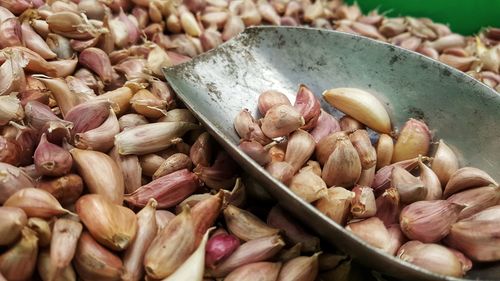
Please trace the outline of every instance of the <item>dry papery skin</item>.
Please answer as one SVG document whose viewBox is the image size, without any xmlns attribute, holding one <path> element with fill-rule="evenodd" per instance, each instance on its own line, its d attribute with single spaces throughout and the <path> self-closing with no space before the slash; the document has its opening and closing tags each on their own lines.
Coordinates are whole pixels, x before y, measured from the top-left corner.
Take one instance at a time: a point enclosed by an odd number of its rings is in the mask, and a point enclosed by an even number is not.
<svg viewBox="0 0 500 281">
<path fill-rule="evenodd" d="M 269 194 L 245 187 L 239 167 L 205 130 L 177 98 L 161 73 L 162 67 L 180 64 L 227 41 L 251 25 L 305 25 L 354 33 L 397 45 L 442 61 L 499 90 L 499 28 L 487 28 L 474 38 L 453 34 L 446 25 L 412 17 L 386 18 L 374 11 L 364 16 L 358 7 L 345 5 L 340 1 L 230 0 L 1 0 L 0 6 L 0 191 L 1 232 L 0 280 L 31 280 L 39 276 L 44 280 L 138 280 L 151 279 L 200 281 L 204 278 L 226 277 L 253 280 L 253 269 L 265 268 L 269 280 L 312 280 L 336 266 L 321 261 L 346 259 L 321 248 L 320 239 L 305 229 L 283 209 L 278 213 L 261 207 L 260 200 L 269 200 Z M 377 224 L 394 253 L 404 240 L 397 224 L 402 203 L 391 183 L 392 168 L 396 166 L 408 170 L 430 163 L 424 155 L 433 136 L 418 133 L 426 130 L 425 120 L 410 121 L 405 137 L 419 136 L 417 145 L 393 138 L 391 125 L 382 106 L 375 109 L 359 103 L 360 98 L 371 95 L 348 88 L 341 90 L 359 93 L 343 99 L 337 107 L 351 114 L 340 121 L 321 109 L 316 95 L 305 85 L 300 85 L 295 103 L 271 88 L 261 100 L 262 121 L 242 111 L 236 129 L 244 141 L 240 145 L 278 178 L 293 185 L 293 189 L 333 219 L 345 224 L 358 223 L 374 214 L 384 223 Z M 443 240 L 455 249 L 464 270 L 470 269 L 472 261 L 497 261 L 498 241 L 490 238 L 496 231 L 490 222 L 497 211 L 498 185 L 487 173 L 472 167 L 460 167 L 452 149 L 443 139 L 430 167 L 418 178 L 425 183 L 433 183 L 433 199 L 444 199 L 436 191 L 440 181 L 444 196 L 467 206 L 458 214 L 459 222 L 446 222 L 439 233 L 451 233 Z M 386 137 L 374 151 L 384 153 L 383 161 L 374 161 L 374 154 L 362 132 L 353 131 L 371 126 Z M 487 220 L 487 229 L 468 236 L 461 230 L 482 222 L 476 216 Z M 339 134 L 326 143 L 331 146 L 318 150 L 321 140 L 333 133 Z M 362 193 L 350 191 L 356 183 L 362 183 Z M 353 162 L 339 170 L 337 164 L 346 160 Z M 335 91 L 328 94 L 336 98 L 344 92 Z M 489 193 L 493 196 L 472 196 L 479 192 Z M 359 221 L 353 221 L 351 210 L 355 210 Z M 281 142 L 270 139 L 280 135 L 285 136 Z M 160 247 L 173 240 L 176 246 Z M 342 183 L 343 187 L 332 187 L 330 183 Z M 488 245 L 490 250 L 484 252 L 480 245 Z M 330 168 L 326 173 L 322 168 L 326 162 Z M 337 133 L 348 126 L 349 132 Z M 354 146 L 349 139 L 354 132 Z"/>
</svg>

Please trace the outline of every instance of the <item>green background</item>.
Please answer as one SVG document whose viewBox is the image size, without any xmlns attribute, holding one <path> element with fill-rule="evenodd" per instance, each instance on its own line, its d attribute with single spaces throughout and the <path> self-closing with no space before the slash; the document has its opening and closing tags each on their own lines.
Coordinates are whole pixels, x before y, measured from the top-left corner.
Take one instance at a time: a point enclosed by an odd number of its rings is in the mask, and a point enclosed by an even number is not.
<svg viewBox="0 0 500 281">
<path fill-rule="evenodd" d="M 386 15 L 391 17 L 402 16 L 427 17 L 437 22 L 448 24 L 454 32 L 466 35 L 476 34 L 482 27 L 487 27 L 491 26 L 500 27 L 500 0 L 356 0 L 346 0 L 346 2 L 351 4 L 357 2 L 364 13 L 377 9 L 380 13 L 387 12 Z"/>
</svg>

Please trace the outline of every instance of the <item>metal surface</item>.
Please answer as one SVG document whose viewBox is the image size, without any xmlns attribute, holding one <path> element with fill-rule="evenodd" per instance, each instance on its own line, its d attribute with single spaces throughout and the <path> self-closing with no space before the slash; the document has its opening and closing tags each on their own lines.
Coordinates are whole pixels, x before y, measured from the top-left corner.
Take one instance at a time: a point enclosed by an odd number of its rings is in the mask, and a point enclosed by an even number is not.
<svg viewBox="0 0 500 281">
<path fill-rule="evenodd" d="M 282 205 L 326 240 L 352 256 L 362 263 L 377 270 L 404 280 L 460 280 L 434 274 L 376 250 L 348 232 L 291 192 L 287 187 L 268 175 L 263 168 L 237 149 L 238 137 L 233 128 L 233 119 L 242 108 L 247 108 L 257 117 L 257 99 L 260 92 L 266 89 L 276 89 L 286 93 L 292 101 L 300 83 L 306 84 L 322 101 L 322 107 L 338 117 L 340 113 L 333 110 L 321 97 L 323 90 L 335 87 L 357 87 L 373 93 L 385 103 L 389 109 L 394 127 L 399 128 L 410 117 L 423 118 L 432 130 L 436 140 L 443 138 L 461 155 L 462 165 L 471 165 L 487 170 L 495 179 L 500 179 L 500 123 L 500 96 L 491 89 L 468 76 L 441 63 L 391 45 L 353 35 L 331 31 L 302 28 L 274 27 L 249 28 L 236 38 L 211 51 L 200 56 L 185 64 L 165 69 L 166 78 L 180 97 L 212 134 L 241 166 L 261 183 Z M 500 278 L 500 265 L 496 263 L 474 268 L 466 277 L 472 279 L 491 280 Z"/>
</svg>

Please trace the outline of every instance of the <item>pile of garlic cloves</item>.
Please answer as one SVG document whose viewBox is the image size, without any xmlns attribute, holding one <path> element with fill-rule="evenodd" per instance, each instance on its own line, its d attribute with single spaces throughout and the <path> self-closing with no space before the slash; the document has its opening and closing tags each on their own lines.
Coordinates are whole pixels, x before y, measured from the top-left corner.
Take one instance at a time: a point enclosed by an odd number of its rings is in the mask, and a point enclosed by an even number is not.
<svg viewBox="0 0 500 281">
<path fill-rule="evenodd" d="M 320 102 L 305 85 L 300 85 L 293 106 L 285 94 L 275 90 L 262 91 L 258 101 L 258 111 L 261 118 L 256 120 L 247 109 L 243 109 L 234 119 L 234 127 L 241 139 L 239 148 L 268 171 L 270 175 L 283 183 L 301 199 L 313 205 L 333 221 L 379 250 L 439 274 L 460 277 L 473 267 L 473 262 L 487 262 L 500 261 L 500 242 L 497 237 L 500 232 L 500 189 L 498 183 L 484 171 L 473 167 L 460 167 L 456 154 L 443 140 L 439 141 L 431 158 L 432 134 L 423 120 L 409 119 L 397 134 L 393 130 L 389 115 L 383 104 L 371 93 L 355 88 L 333 88 L 323 92 L 323 98 L 335 109 L 345 114 L 339 120 L 320 107 Z"/>
</svg>

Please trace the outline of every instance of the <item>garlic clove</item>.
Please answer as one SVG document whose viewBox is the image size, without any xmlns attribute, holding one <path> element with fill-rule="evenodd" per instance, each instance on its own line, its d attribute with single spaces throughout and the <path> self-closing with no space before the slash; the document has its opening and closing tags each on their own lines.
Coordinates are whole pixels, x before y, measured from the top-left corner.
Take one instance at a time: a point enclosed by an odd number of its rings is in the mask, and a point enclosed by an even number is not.
<svg viewBox="0 0 500 281">
<path fill-rule="evenodd" d="M 212 148 L 213 148 L 211 137 L 208 132 L 203 132 L 196 140 L 193 144 L 190 149 L 190 153 L 189 155 L 194 165 L 210 166 L 212 160 L 213 152 Z"/>
<path fill-rule="evenodd" d="M 67 112 L 65 116 L 65 120 L 73 123 L 72 133 L 73 137 L 76 134 L 85 132 L 99 127 L 109 116 L 110 102 L 102 100 L 92 100 L 77 105 L 72 108 Z"/>
<path fill-rule="evenodd" d="M 27 227 L 28 227 L 35 232 L 38 238 L 38 246 L 40 247 L 44 247 L 48 246 L 51 242 L 52 233 L 51 226 L 49 226 L 49 222 L 43 219 L 34 217 L 32 217 L 28 219 Z"/>
<path fill-rule="evenodd" d="M 394 143 L 392 138 L 389 135 L 385 134 L 380 134 L 376 147 L 377 162 L 376 165 L 377 170 L 381 169 L 383 167 L 390 165 L 392 159 L 394 147 Z"/>
<path fill-rule="evenodd" d="M 83 181 L 81 177 L 76 174 L 69 174 L 67 175 L 53 179 L 47 179 L 38 181 L 36 185 L 37 188 L 45 190 L 51 194 L 64 206 L 73 204 L 80 196 L 83 190 Z"/>
<path fill-rule="evenodd" d="M 498 187 L 498 183 L 486 172 L 477 168 L 471 167 L 464 167 L 456 171 L 451 175 L 449 180 L 445 187 L 442 195 L 446 198 L 453 194 L 466 189 L 483 186 L 490 185 L 490 184 Z"/>
<path fill-rule="evenodd" d="M 289 105 L 282 104 L 280 105 L 276 105 L 269 109 L 266 113 L 265 117 L 261 121 L 261 127 L 262 131 L 267 137 L 272 138 L 286 136 L 299 128 L 305 124 L 304 118 L 303 118 L 298 110 L 293 107 Z"/>
<path fill-rule="evenodd" d="M 344 136 L 344 138 L 339 139 L 335 149 L 329 157 L 322 170 L 322 178 L 328 186 L 340 186 L 351 187 L 357 182 L 361 174 L 362 169 L 360 160 L 357 152 L 348 138 Z"/>
<path fill-rule="evenodd" d="M 409 204 L 417 201 L 424 200 L 427 195 L 427 190 L 423 182 L 420 178 L 414 176 L 403 168 L 397 166 L 393 168 L 391 175 L 391 187 L 396 188 L 399 194 L 401 202 Z"/>
<path fill-rule="evenodd" d="M 122 280 L 127 281 L 139 281 L 144 275 L 143 261 L 145 253 L 158 231 L 158 227 L 156 223 L 156 210 L 157 204 L 154 199 L 150 199 L 147 205 L 142 210 L 137 213 L 137 220 L 138 228 L 136 237 L 125 252 L 123 258 L 123 272 L 121 276 Z"/>
<path fill-rule="evenodd" d="M 405 124 L 401 131 L 395 144 L 393 153 L 392 162 L 397 162 L 410 159 L 421 155 L 425 156 L 428 153 L 432 137 L 428 127 L 424 122 L 411 118 L 405 123 Z"/>
<path fill-rule="evenodd" d="M 96 97 L 95 100 L 102 100 L 107 101 L 111 103 L 112 108 L 118 116 L 119 116 L 127 112 L 130 106 L 130 101 L 133 95 L 132 90 L 127 87 L 121 87 L 114 90 L 106 92 Z"/>
<path fill-rule="evenodd" d="M 136 154 L 140 155 L 160 151 L 180 141 L 180 138 L 186 133 L 191 130 L 199 128 L 199 125 L 187 122 L 160 122 L 136 126 L 136 127 L 123 131 L 115 136 L 115 144 L 120 154 L 125 155 L 132 154 Z"/>
<path fill-rule="evenodd" d="M 177 270 L 196 248 L 195 239 L 195 230 L 191 214 L 189 207 L 185 207 L 182 212 L 170 221 L 156 236 L 151 243 L 146 252 L 143 263 L 147 275 L 152 278 L 159 279 L 167 277 Z"/>
<path fill-rule="evenodd" d="M 36 265 L 38 250 L 38 239 L 36 233 L 28 227 L 23 227 L 21 235 L 21 239 L 6 251 L 0 255 L 0 271 L 6 280 L 29 280 L 33 274 Z"/>
<path fill-rule="evenodd" d="M 245 29 L 245 24 L 242 19 L 238 16 L 234 14 L 230 14 L 228 19 L 227 19 L 223 29 L 222 37 L 223 41 L 226 41 L 230 39 L 240 33 Z"/>
<path fill-rule="evenodd" d="M 7 163 L 0 162 L 0 203 L 3 204 L 10 196 L 14 194 L 18 191 L 22 189 L 35 186 L 34 180 L 25 172 L 19 168 L 14 166 Z"/>
<path fill-rule="evenodd" d="M 155 216 L 156 220 L 156 223 L 158 227 L 158 232 L 160 232 L 175 216 L 174 214 L 169 211 L 165 210 L 156 210 Z"/>
<path fill-rule="evenodd" d="M 51 263 L 49 250 L 43 250 L 38 254 L 37 267 L 38 273 L 40 276 L 41 280 L 47 281 L 48 280 L 65 280 L 72 281 L 77 280 L 76 274 L 74 270 L 72 265 L 70 265 L 56 272 L 56 269 Z"/>
<path fill-rule="evenodd" d="M 216 190 L 223 189 L 230 189 L 234 186 L 237 176 L 238 167 L 234 161 L 229 155 L 228 153 L 221 149 L 217 154 L 214 161 L 213 165 L 209 167 L 205 167 L 198 165 L 193 171 L 200 179 L 205 185 L 211 188 Z"/>
<path fill-rule="evenodd" d="M 471 216 L 487 208 L 491 207 L 500 203 L 500 188 L 493 186 L 484 186 L 486 187 L 481 187 L 470 189 L 456 193 L 450 196 L 447 201 L 457 204 L 465 206 L 465 207 L 460 213 L 458 220 L 461 220 Z"/>
<path fill-rule="evenodd" d="M 109 83 L 113 80 L 113 76 L 115 73 L 112 67 L 111 63 L 107 54 L 101 49 L 92 47 L 93 48 L 87 48 L 82 51 L 79 55 L 78 60 L 80 64 L 89 69 L 95 72 L 99 77 L 105 84 Z"/>
<path fill-rule="evenodd" d="M 270 162 L 271 162 L 270 150 L 266 150 L 266 147 L 262 146 L 259 142 L 251 140 L 252 141 L 242 141 L 238 146 L 241 150 L 251 158 L 256 161 L 259 165 L 263 166 Z"/>
<path fill-rule="evenodd" d="M 232 254 L 240 245 L 239 239 L 234 236 L 229 234 L 222 233 L 212 235 L 208 241 L 206 247 L 206 252 L 205 263 L 207 267 L 214 269 L 216 265 Z"/>
<path fill-rule="evenodd" d="M 114 136 L 120 132 L 119 124 L 115 112 L 111 109 L 109 109 L 109 114 L 107 118 L 99 127 L 80 133 L 75 134 L 74 139 L 74 144 L 77 148 L 105 152 L 109 151 L 113 147 L 114 143 Z"/>
<path fill-rule="evenodd" d="M 42 134 L 41 140 L 36 149 L 33 156 L 35 165 L 37 171 L 44 175 L 51 176 L 62 176 L 68 173 L 72 167 L 73 161 L 70 153 L 61 147 L 53 144 L 48 141 L 46 135 Z"/>
<path fill-rule="evenodd" d="M 392 224 L 388 226 L 386 225 L 387 229 L 389 233 L 390 239 L 387 249 L 387 253 L 394 255 L 396 254 L 398 250 L 407 240 L 400 228 L 398 224 Z"/>
<path fill-rule="evenodd" d="M 319 245 L 320 241 L 319 238 L 307 232 L 282 209 L 278 206 L 274 206 L 268 214 L 266 223 L 270 226 L 281 230 L 286 240 L 291 242 L 295 244 L 301 244 L 301 251 L 306 252 L 315 252 L 319 250 Z"/>
<path fill-rule="evenodd" d="M 216 195 L 211 195 L 207 198 L 202 200 L 194 205 L 191 210 L 191 213 L 195 229 L 195 244 L 199 243 L 203 237 L 203 234 L 212 226 L 213 226 L 221 211 L 223 207 L 223 203 L 226 204 L 223 191 L 219 191 Z"/>
<path fill-rule="evenodd" d="M 269 259 L 276 255 L 284 246 L 285 244 L 279 235 L 274 235 L 265 237 L 257 239 L 251 240 L 238 247 L 234 252 L 211 271 L 211 275 L 215 277 L 224 277 L 237 268 L 247 264 L 264 261 Z"/>
<path fill-rule="evenodd" d="M 225 277 L 224 280 L 229 281 L 248 281 L 252 280 L 271 281 L 276 281 L 280 272 L 281 267 L 282 263 L 262 262 L 257 262 L 244 265 L 234 270 Z"/>
<path fill-rule="evenodd" d="M 390 180 L 394 167 L 398 166 L 410 171 L 416 167 L 418 163 L 418 157 L 412 159 L 400 161 L 387 166 L 382 167 L 381 169 L 376 172 L 374 180 L 372 186 L 377 196 L 381 194 L 385 190 L 390 187 Z"/>
<path fill-rule="evenodd" d="M 354 218 L 366 218 L 371 217 L 375 215 L 377 211 L 376 200 L 373 191 L 370 187 L 357 185 L 351 191 L 355 193 L 351 203 L 351 213 Z"/>
<path fill-rule="evenodd" d="M 5 125 L 12 121 L 18 121 L 23 119 L 25 115 L 23 108 L 20 101 L 15 94 L 9 94 L 11 95 L 0 96 L 0 125 Z"/>
<path fill-rule="evenodd" d="M 252 116 L 248 110 L 249 109 L 243 109 L 235 118 L 234 122 L 234 126 L 236 131 L 240 137 L 245 140 L 254 140 L 264 145 L 265 145 L 272 141 L 266 136 L 264 134 L 261 129 Z"/>
<path fill-rule="evenodd" d="M 354 147 L 358 153 L 361 163 L 363 169 L 366 170 L 376 165 L 377 161 L 377 156 L 375 148 L 372 145 L 367 131 L 365 130 L 359 129 L 350 134 L 349 138 Z"/>
<path fill-rule="evenodd" d="M 330 187 L 326 196 L 320 199 L 314 203 L 315 207 L 321 212 L 337 223 L 343 225 L 344 225 L 350 212 L 351 202 L 355 195 L 354 193 L 342 187 Z"/>
<path fill-rule="evenodd" d="M 153 180 L 172 173 L 179 170 L 186 169 L 190 170 L 192 168 L 193 164 L 190 158 L 186 154 L 180 153 L 175 153 L 166 159 L 158 168 L 153 175 Z"/>
<path fill-rule="evenodd" d="M 339 119 L 339 124 L 342 131 L 351 132 L 353 132 L 357 130 L 361 130 L 366 128 L 365 125 L 353 118 L 347 115 L 345 115 Z"/>
<path fill-rule="evenodd" d="M 78 243 L 83 227 L 81 223 L 73 220 L 60 218 L 54 224 L 52 237 L 50 243 L 50 264 L 55 270 L 54 274 L 57 275 L 61 272 L 64 272 L 66 268 L 71 267 L 71 262 L 75 255 Z"/>
<path fill-rule="evenodd" d="M 142 115 L 133 113 L 129 113 L 129 114 L 122 115 L 118 120 L 120 128 L 120 131 L 124 131 L 126 129 L 135 127 L 139 125 L 149 124 L 148 123 L 150 122 Z"/>
<path fill-rule="evenodd" d="M 434 200 L 432 201 L 419 201 L 406 206 L 401 211 L 399 221 L 402 231 L 409 239 L 421 241 L 427 243 L 432 243 L 437 242 L 447 236 L 453 224 L 456 222 L 461 211 L 465 207 L 445 200 Z"/>
<path fill-rule="evenodd" d="M 371 187 L 373 183 L 375 176 L 376 166 L 372 166 L 371 168 L 364 170 L 361 171 L 361 173 L 360 177 L 356 183 L 358 185 L 366 186 Z"/>
<path fill-rule="evenodd" d="M 348 224 L 345 228 L 350 231 L 368 244 L 372 246 L 385 252 L 390 253 L 391 249 L 388 249 L 390 245 L 391 240 L 391 236 L 389 232 L 384 224 L 378 217 L 372 217 L 367 219 L 360 221 Z"/>
<path fill-rule="evenodd" d="M 294 169 L 294 174 L 304 165 L 314 152 L 315 146 L 315 142 L 312 136 L 307 132 L 301 129 L 298 129 L 291 134 L 288 140 L 285 157 L 285 162 L 289 163 Z"/>
<path fill-rule="evenodd" d="M 258 108 L 260 113 L 264 116 L 265 116 L 268 110 L 274 106 L 279 105 L 291 105 L 290 101 L 289 101 L 288 97 L 279 91 L 275 90 L 268 90 L 263 92 L 259 95 L 258 102 Z"/>
<path fill-rule="evenodd" d="M 391 133 L 391 125 L 389 116 L 383 104 L 372 94 L 360 89 L 352 88 L 337 88 L 335 89 L 331 89 L 323 92 L 323 96 L 326 100 L 330 104 L 341 111 L 359 121 L 375 131 L 383 133 Z"/>
<path fill-rule="evenodd" d="M 292 178 L 288 186 L 289 186 L 290 190 L 309 203 L 314 202 L 327 195 L 327 187 L 326 183 L 322 179 L 322 178 L 313 172 L 312 168 L 307 169 L 303 168 L 296 174 Z"/>
<path fill-rule="evenodd" d="M 2 206 L 0 209 L 0 216 L 3 218 L 0 222 L 0 246 L 6 246 L 11 244 L 17 240 L 21 234 L 22 229 L 26 226 L 28 220 L 26 214 L 21 208 L 13 207 Z"/>
<path fill-rule="evenodd" d="M 300 128 L 308 131 L 312 129 L 316 126 L 318 119 L 321 113 L 321 106 L 319 100 L 315 96 L 313 92 L 304 85 L 300 85 L 299 88 L 294 105 L 294 106 L 300 113 L 304 117 L 305 124 Z"/>
<path fill-rule="evenodd" d="M 343 131 L 339 131 L 330 134 L 324 137 L 321 140 L 320 139 L 316 145 L 315 152 L 315 156 L 318 162 L 322 165 L 324 165 L 327 161 L 329 157 L 333 152 L 337 146 L 338 141 L 346 137 L 347 137 L 347 133 Z"/>
<path fill-rule="evenodd" d="M 285 162 L 274 161 L 276 162 L 274 162 L 269 163 L 266 167 L 266 171 L 273 177 L 280 181 L 286 185 L 288 185 L 294 174 L 294 169 L 289 163 Z"/>
<path fill-rule="evenodd" d="M 141 89 L 134 94 L 130 100 L 131 107 L 135 112 L 144 116 L 147 118 L 156 119 L 162 117 L 166 115 L 166 106 L 167 102 L 162 100 L 147 89 Z"/>
<path fill-rule="evenodd" d="M 418 162 L 420 173 L 420 179 L 423 183 L 427 192 L 427 196 L 426 194 L 425 200 L 438 200 L 442 198 L 442 194 L 443 192 L 442 187 L 440 181 L 438 177 L 433 170 L 423 163 L 420 158 Z"/>
<path fill-rule="evenodd" d="M 86 280 L 102 280 L 104 281 L 119 280 L 123 267 L 123 263 L 119 257 L 96 242 L 88 232 L 83 232 L 79 239 L 73 263 L 77 272 L 80 277 Z"/>
<path fill-rule="evenodd" d="M 406 243 L 398 250 L 397 257 L 401 259 L 438 274 L 460 277 L 466 273 L 462 271 L 462 266 L 459 260 L 452 251 L 441 245 L 431 243 L 427 244 L 417 241 L 410 241 Z"/>
<path fill-rule="evenodd" d="M 16 207 L 21 208 L 25 212 L 28 217 L 50 218 L 54 216 L 62 215 L 72 213 L 62 207 L 55 197 L 54 197 L 49 193 L 47 191 L 35 188 L 30 187 L 28 188 L 24 188 L 11 195 L 4 203 L 4 206 L 9 207 Z"/>
<path fill-rule="evenodd" d="M 317 143 L 318 143 L 325 137 L 333 133 L 340 131 L 340 127 L 339 123 L 336 118 L 325 111 L 321 109 L 321 112 L 317 121 L 316 125 L 310 132 L 316 142 Z"/>
<path fill-rule="evenodd" d="M 123 201 L 124 185 L 124 179 L 119 167 L 111 157 L 101 152 L 74 148 L 70 150 L 72 156 L 79 174 L 83 180 L 90 193 L 100 194 L 115 203 L 120 205 Z"/>
<path fill-rule="evenodd" d="M 400 197 L 398 192 L 396 188 L 387 188 L 381 195 L 376 198 L 376 205 L 377 211 L 375 216 L 381 219 L 387 227 L 388 226 L 397 223 L 399 218 L 400 210 Z"/>
<path fill-rule="evenodd" d="M 500 253 L 498 233 L 499 232 L 498 221 L 500 217 L 500 206 L 493 206 L 471 216 L 452 225 L 449 235 L 446 237 L 445 242 L 449 246 L 462 252 L 474 261 L 486 262 L 491 261 L 498 261 L 500 258 L 499 252 Z"/>
<path fill-rule="evenodd" d="M 230 233 L 234 235 L 240 239 L 244 241 L 248 241 L 277 234 L 280 230 L 269 226 L 263 222 L 253 214 L 247 211 L 243 210 L 229 204 L 223 211 L 226 225 Z"/>
</svg>

